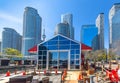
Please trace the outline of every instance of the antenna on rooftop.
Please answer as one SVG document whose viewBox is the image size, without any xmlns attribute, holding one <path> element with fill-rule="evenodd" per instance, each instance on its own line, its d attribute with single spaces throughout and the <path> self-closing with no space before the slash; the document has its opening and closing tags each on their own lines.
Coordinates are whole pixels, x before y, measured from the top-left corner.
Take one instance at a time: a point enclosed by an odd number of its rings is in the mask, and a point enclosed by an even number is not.
<svg viewBox="0 0 120 83">
<path fill-rule="evenodd" d="M 46 37 L 45 32 L 45 27 L 43 30 L 43 35 L 42 36 L 44 42 Z M 43 26 L 44 28 L 44 25 Z"/>
</svg>

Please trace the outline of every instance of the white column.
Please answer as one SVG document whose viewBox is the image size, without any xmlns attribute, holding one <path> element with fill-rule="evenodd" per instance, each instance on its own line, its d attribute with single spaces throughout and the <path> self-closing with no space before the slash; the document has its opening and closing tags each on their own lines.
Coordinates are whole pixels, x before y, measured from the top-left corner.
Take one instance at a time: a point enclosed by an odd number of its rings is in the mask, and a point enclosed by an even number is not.
<svg viewBox="0 0 120 83">
<path fill-rule="evenodd" d="M 48 70 L 49 62 L 49 51 L 47 51 L 47 59 L 46 70 Z"/>
<path fill-rule="evenodd" d="M 68 70 L 70 70 L 70 51 L 68 51 Z"/>
</svg>

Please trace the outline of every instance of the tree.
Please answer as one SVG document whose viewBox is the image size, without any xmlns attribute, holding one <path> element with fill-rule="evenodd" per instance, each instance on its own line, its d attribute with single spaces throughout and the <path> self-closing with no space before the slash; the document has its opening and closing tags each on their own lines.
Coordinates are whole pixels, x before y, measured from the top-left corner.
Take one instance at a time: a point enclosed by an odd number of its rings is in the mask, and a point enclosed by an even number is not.
<svg viewBox="0 0 120 83">
<path fill-rule="evenodd" d="M 21 52 L 17 50 L 12 48 L 7 48 L 4 50 L 5 51 L 3 52 L 11 57 L 21 57 L 24 56 L 20 53 Z"/>
<path fill-rule="evenodd" d="M 93 61 L 100 61 L 104 60 L 105 62 L 106 58 L 106 51 L 104 50 L 95 50 L 97 51 L 93 51 L 87 52 L 87 53 L 85 57 L 85 58 L 90 60 Z"/>
</svg>

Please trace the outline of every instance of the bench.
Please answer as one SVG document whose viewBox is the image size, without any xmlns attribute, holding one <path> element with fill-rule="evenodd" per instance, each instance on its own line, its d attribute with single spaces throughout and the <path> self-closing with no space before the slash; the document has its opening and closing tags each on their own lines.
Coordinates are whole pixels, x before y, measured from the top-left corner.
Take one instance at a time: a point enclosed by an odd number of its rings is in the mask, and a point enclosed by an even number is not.
<svg viewBox="0 0 120 83">
<path fill-rule="evenodd" d="M 49 83 L 49 77 L 45 77 L 43 78 L 42 79 L 42 83 Z"/>
<path fill-rule="evenodd" d="M 9 79 L 9 83 L 28 83 L 32 82 L 33 76 L 29 75 L 24 75 L 26 76 L 17 76 Z"/>
</svg>

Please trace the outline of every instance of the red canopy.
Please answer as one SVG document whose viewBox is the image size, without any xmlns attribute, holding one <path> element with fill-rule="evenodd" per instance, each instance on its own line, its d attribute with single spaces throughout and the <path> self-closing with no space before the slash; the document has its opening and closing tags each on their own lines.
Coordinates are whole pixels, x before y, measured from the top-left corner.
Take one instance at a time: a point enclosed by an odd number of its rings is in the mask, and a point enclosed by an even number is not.
<svg viewBox="0 0 120 83">
<path fill-rule="evenodd" d="M 81 44 L 81 50 L 86 50 L 84 51 L 88 50 L 92 50 L 92 48 L 82 43 Z"/>
<path fill-rule="evenodd" d="M 86 50 L 84 51 L 88 50 L 92 50 L 92 48 L 82 43 L 81 46 L 81 50 Z M 36 53 L 37 51 L 37 45 L 33 47 L 28 50 L 29 53 Z"/>
<path fill-rule="evenodd" d="M 29 53 L 37 53 L 37 45 L 33 47 L 28 50 Z"/>
</svg>

